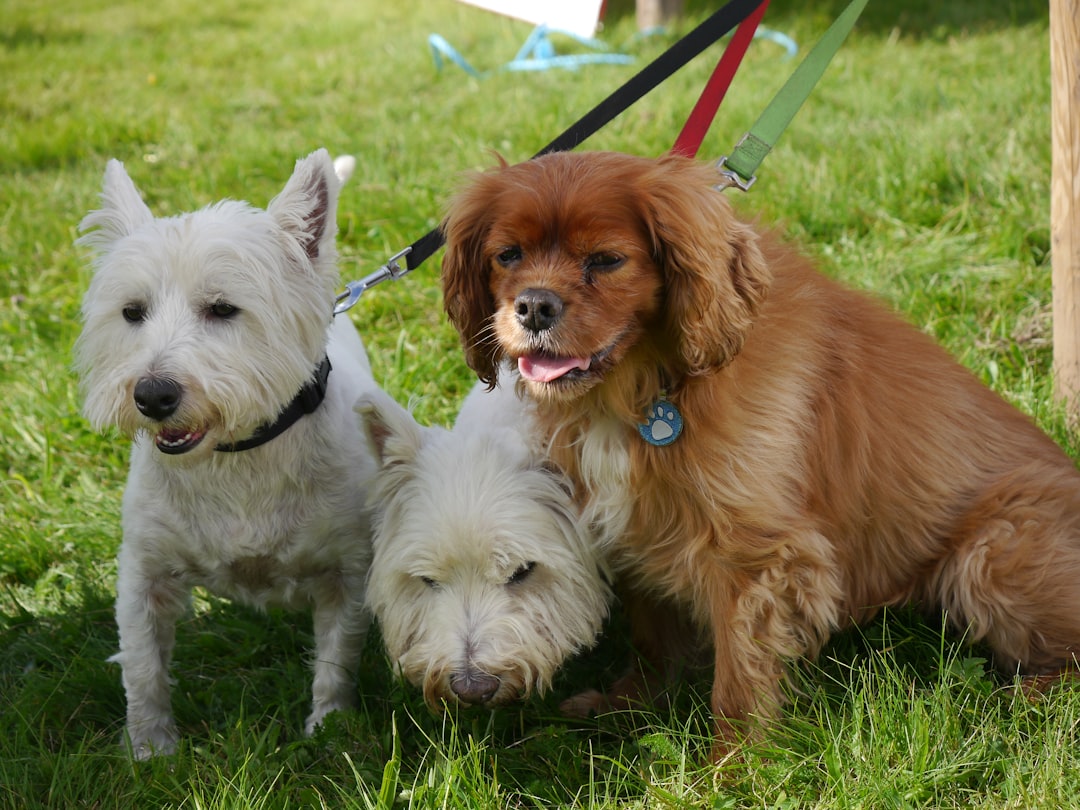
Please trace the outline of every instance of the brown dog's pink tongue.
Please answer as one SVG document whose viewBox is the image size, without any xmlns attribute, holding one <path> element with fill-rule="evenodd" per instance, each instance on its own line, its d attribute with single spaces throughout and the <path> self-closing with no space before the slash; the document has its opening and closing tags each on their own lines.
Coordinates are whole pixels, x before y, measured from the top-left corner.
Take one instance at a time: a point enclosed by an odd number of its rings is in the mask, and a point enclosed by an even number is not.
<svg viewBox="0 0 1080 810">
<path fill-rule="evenodd" d="M 530 381 L 537 382 L 549 382 L 558 378 L 575 369 L 588 370 L 590 364 L 588 358 L 562 358 L 543 355 L 524 355 L 519 358 L 518 366 L 521 376 Z"/>
</svg>

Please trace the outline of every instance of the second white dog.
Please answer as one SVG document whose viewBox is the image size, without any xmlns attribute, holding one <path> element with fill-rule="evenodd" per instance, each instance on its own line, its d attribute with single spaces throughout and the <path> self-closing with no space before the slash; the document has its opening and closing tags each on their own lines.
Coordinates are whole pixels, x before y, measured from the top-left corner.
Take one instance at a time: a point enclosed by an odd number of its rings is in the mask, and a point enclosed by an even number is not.
<svg viewBox="0 0 1080 810">
<path fill-rule="evenodd" d="M 479 386 L 468 397 L 452 431 L 418 425 L 409 412 L 382 391 L 371 391 L 356 405 L 381 466 L 372 491 L 375 510 L 374 554 L 368 589 L 369 604 L 378 621 L 389 656 L 410 683 L 422 687 L 426 703 L 437 709 L 445 702 L 493 707 L 548 688 L 555 672 L 569 655 L 594 643 L 608 612 L 611 597 L 607 567 L 598 555 L 562 477 L 551 469 L 532 446 L 532 405 L 515 395 L 513 378 L 504 377 L 492 393 Z"/>
<path fill-rule="evenodd" d="M 347 317 L 331 318 L 337 280 L 335 215 L 339 184 L 328 154 L 322 150 L 298 162 L 290 180 L 265 211 L 231 200 L 176 217 L 154 218 L 119 162 L 108 163 L 100 208 L 82 220 L 83 242 L 96 251 L 95 272 L 83 305 L 84 328 L 76 347 L 88 418 L 98 428 L 113 426 L 133 438 L 130 472 L 124 498 L 116 612 L 123 680 L 127 697 L 127 733 L 136 758 L 174 751 L 178 735 L 171 708 L 168 672 L 177 623 L 194 585 L 260 607 L 271 603 L 314 610 L 315 657 L 312 707 L 304 728 L 309 734 L 329 712 L 354 703 L 354 676 L 369 620 L 362 600 L 370 552 L 370 522 L 363 495 L 375 467 L 351 407 L 362 392 L 375 387 L 362 343 Z"/>
</svg>

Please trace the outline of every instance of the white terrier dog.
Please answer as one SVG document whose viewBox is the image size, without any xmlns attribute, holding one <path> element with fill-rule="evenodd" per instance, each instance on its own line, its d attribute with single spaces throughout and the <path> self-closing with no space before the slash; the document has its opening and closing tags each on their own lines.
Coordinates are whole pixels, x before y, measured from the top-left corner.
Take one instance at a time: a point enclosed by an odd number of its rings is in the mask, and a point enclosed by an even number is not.
<svg viewBox="0 0 1080 810">
<path fill-rule="evenodd" d="M 407 411 L 381 390 L 372 390 L 356 404 L 374 452 L 382 465 L 371 491 L 374 514 L 373 560 L 368 587 L 369 604 L 378 621 L 389 656 L 409 682 L 422 688 L 426 702 L 437 710 L 443 702 L 494 707 L 547 688 L 560 664 L 575 651 L 593 645 L 607 615 L 611 596 L 607 566 L 596 552 L 562 476 L 548 467 L 532 445 L 532 405 L 515 394 L 513 378 L 504 377 L 493 392 L 480 386 L 469 395 L 452 431 L 418 425 Z"/>
<path fill-rule="evenodd" d="M 120 652 L 111 659 L 121 664 L 127 699 L 127 733 L 133 754 L 140 759 L 174 751 L 178 735 L 171 708 L 168 673 L 177 622 L 195 586 L 260 607 L 272 604 L 313 609 L 315 644 L 313 704 L 304 729 L 309 735 L 328 713 L 354 703 L 354 678 L 369 621 L 363 598 L 370 553 L 370 520 L 363 495 L 375 466 L 351 408 L 361 393 L 375 387 L 361 340 L 347 317 L 331 317 L 338 276 L 335 243 L 338 182 L 328 154 L 322 149 L 299 162 L 285 188 L 263 211 L 240 201 L 225 201 L 182 216 L 155 219 L 119 162 L 109 161 L 100 208 L 81 221 L 81 242 L 94 250 L 95 271 L 83 305 L 84 328 L 75 346 L 88 419 L 97 429 L 113 426 L 133 439 L 130 471 L 124 496 L 116 607 Z"/>
</svg>

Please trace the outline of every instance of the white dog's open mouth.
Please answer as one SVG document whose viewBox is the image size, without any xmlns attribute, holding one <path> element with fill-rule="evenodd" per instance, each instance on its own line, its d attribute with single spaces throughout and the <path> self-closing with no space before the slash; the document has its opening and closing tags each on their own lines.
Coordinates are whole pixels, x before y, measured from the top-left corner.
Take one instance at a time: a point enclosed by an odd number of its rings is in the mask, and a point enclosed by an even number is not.
<svg viewBox="0 0 1080 810">
<path fill-rule="evenodd" d="M 205 431 L 171 428 L 164 428 L 154 436 L 155 445 L 159 451 L 172 455 L 177 455 L 185 453 L 195 448 L 203 439 L 206 435 Z"/>
</svg>

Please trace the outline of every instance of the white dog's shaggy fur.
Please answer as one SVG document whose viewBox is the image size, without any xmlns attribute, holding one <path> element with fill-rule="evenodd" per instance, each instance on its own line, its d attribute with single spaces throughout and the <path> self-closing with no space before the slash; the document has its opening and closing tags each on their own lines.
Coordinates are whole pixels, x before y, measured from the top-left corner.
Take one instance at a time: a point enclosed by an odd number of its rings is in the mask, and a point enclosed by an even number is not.
<svg viewBox="0 0 1080 810">
<path fill-rule="evenodd" d="M 337 275 L 335 239 L 338 182 L 328 154 L 323 149 L 298 162 L 284 190 L 263 211 L 238 201 L 224 201 L 193 213 L 155 220 L 119 161 L 107 164 L 101 208 L 83 219 L 81 241 L 95 253 L 95 271 L 83 305 L 84 328 L 75 348 L 88 418 L 98 429 L 113 426 L 133 439 L 130 473 L 124 497 L 116 611 L 123 681 L 127 696 L 127 734 L 135 757 L 172 752 L 179 736 L 171 710 L 168 672 L 177 621 L 194 585 L 260 607 L 270 604 L 313 609 L 315 642 L 313 704 L 304 729 L 308 734 L 332 711 L 354 703 L 354 678 L 369 620 L 362 597 L 370 555 L 370 521 L 363 494 L 375 467 L 351 407 L 362 392 L 374 387 L 363 345 L 348 317 L 331 318 Z M 274 438 L 258 446 L 234 451 L 228 446 L 258 436 L 316 378 L 326 356 L 331 364 L 323 402 Z"/>
<path fill-rule="evenodd" d="M 453 430 L 419 426 L 408 412 L 382 391 L 372 391 L 356 405 L 382 467 L 374 485 L 374 554 L 368 590 L 369 603 L 379 623 L 390 659 L 410 682 L 422 688 L 427 704 L 438 709 L 444 702 L 493 707 L 547 689 L 557 668 L 571 654 L 594 643 L 608 612 L 610 593 L 606 564 L 598 555 L 562 476 L 550 469 L 533 446 L 532 406 L 515 394 L 513 380 L 504 379 L 493 392 L 480 386 L 468 396 Z"/>
</svg>

